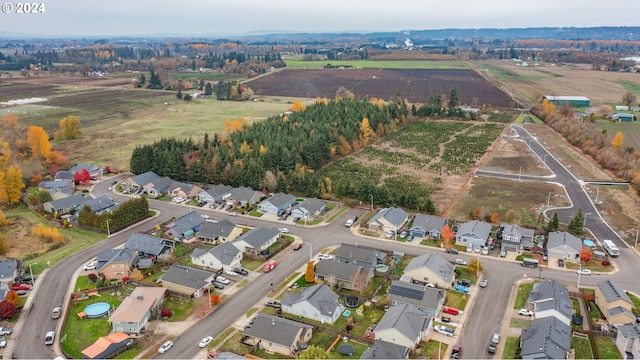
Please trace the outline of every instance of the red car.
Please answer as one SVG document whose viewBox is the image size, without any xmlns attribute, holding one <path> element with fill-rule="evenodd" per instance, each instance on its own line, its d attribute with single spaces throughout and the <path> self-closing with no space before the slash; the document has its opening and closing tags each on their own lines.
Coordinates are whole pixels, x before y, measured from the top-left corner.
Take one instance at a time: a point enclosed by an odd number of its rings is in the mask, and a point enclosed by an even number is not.
<svg viewBox="0 0 640 360">
<path fill-rule="evenodd" d="M 459 314 L 459 310 L 457 308 L 453 307 L 449 307 L 445 306 L 444 308 L 443 306 L 443 312 L 454 315 L 458 315 Z"/>
<path fill-rule="evenodd" d="M 11 289 L 14 290 L 30 290 L 32 287 L 32 285 L 26 284 L 14 284 Z"/>
<path fill-rule="evenodd" d="M 303 244 L 301 243 L 296 243 L 293 248 L 293 250 L 298 250 L 302 248 Z"/>
</svg>

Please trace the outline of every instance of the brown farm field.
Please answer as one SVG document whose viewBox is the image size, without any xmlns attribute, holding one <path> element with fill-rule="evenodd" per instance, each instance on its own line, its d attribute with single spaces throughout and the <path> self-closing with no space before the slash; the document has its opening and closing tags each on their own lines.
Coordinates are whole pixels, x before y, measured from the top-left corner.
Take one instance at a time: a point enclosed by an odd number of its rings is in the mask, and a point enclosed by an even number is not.
<svg viewBox="0 0 640 360">
<path fill-rule="evenodd" d="M 532 106 L 533 101 L 541 101 L 537 97 L 543 95 L 587 96 L 590 100 L 592 105 L 603 104 L 621 104 L 622 97 L 629 89 L 637 94 L 640 87 L 640 75 L 629 73 L 591 70 L 589 65 L 556 66 L 549 64 L 540 63 L 540 66 L 534 66 L 532 61 L 528 67 L 517 66 L 515 62 L 503 61 L 480 61 L 469 63 L 485 77 L 498 84 L 503 89 L 526 107 Z"/>
<path fill-rule="evenodd" d="M 472 70 L 454 69 L 385 69 L 362 68 L 358 69 L 343 69 L 285 70 L 274 72 L 267 76 L 259 77 L 248 82 L 249 86 L 257 93 L 267 94 L 272 96 L 307 97 L 314 98 L 319 97 L 334 98 L 337 90 L 341 86 L 345 87 L 359 98 L 370 98 L 391 99 L 397 95 L 411 102 L 426 102 L 430 96 L 441 94 L 448 96 L 453 88 L 457 89 L 461 104 L 475 106 L 486 104 L 496 107 L 515 107 L 515 103 L 510 97 Z"/>
</svg>

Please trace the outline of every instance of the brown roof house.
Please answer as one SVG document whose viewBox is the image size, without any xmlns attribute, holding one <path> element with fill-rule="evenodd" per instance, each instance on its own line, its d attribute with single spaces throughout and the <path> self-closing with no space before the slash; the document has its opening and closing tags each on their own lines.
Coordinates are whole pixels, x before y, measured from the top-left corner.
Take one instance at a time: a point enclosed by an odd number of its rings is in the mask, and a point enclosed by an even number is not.
<svg viewBox="0 0 640 360">
<path fill-rule="evenodd" d="M 199 297 L 206 296 L 209 289 L 209 285 L 216 275 L 212 272 L 177 264 L 173 264 L 162 277 L 162 286 L 170 290 L 189 296 Z"/>
<path fill-rule="evenodd" d="M 98 275 L 104 279 L 109 281 L 120 280 L 124 277 L 129 277 L 133 266 L 137 259 L 137 255 L 135 250 L 127 248 L 121 248 L 119 249 L 105 249 L 101 250 L 97 257 L 97 263 L 96 268 Z"/>
<path fill-rule="evenodd" d="M 129 338 L 129 335 L 123 332 L 114 332 L 106 336 L 101 337 L 88 347 L 82 350 L 83 358 L 88 359 L 102 359 L 113 358 L 114 353 L 125 348 L 128 345 L 132 344 L 132 339 Z"/>
<path fill-rule="evenodd" d="M 146 326 L 151 318 L 159 313 L 165 298 L 165 293 L 167 289 L 160 287 L 136 287 L 129 296 L 125 298 L 117 309 L 113 312 L 109 318 L 109 322 L 112 323 L 113 332 L 123 332 L 129 334 L 139 334 Z"/>
<path fill-rule="evenodd" d="M 255 319 L 253 323 L 244 329 L 244 334 L 243 343 L 248 345 L 261 347 L 266 351 L 279 353 L 290 357 L 300 350 L 300 345 L 305 344 L 311 339 L 313 326 L 278 317 L 264 314 L 259 314 Z"/>
<path fill-rule="evenodd" d="M 358 290 L 362 290 L 368 285 L 369 281 L 373 276 L 373 270 L 368 268 L 350 263 L 345 263 L 329 260 L 321 260 L 316 266 L 315 273 L 316 279 L 322 279 L 323 281 L 331 286 L 338 285 L 345 289 Z"/>
</svg>

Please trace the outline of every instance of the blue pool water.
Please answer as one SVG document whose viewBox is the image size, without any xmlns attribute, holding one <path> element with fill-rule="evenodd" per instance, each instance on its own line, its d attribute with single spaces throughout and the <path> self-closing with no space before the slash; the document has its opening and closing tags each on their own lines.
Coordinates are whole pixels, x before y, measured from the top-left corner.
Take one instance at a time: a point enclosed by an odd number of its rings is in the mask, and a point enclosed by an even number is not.
<svg viewBox="0 0 640 360">
<path fill-rule="evenodd" d="M 110 303 L 104 302 L 98 302 L 87 306 L 84 311 L 86 314 L 88 319 L 89 318 L 99 318 L 104 316 L 107 315 L 111 307 Z"/>
</svg>

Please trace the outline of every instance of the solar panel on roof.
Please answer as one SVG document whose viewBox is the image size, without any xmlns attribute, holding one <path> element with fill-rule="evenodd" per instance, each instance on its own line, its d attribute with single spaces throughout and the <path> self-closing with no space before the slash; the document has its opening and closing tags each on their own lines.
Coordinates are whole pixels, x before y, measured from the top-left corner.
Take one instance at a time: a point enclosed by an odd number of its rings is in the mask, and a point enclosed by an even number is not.
<svg viewBox="0 0 640 360">
<path fill-rule="evenodd" d="M 422 290 L 403 287 L 401 287 L 396 285 L 392 285 L 389 290 L 389 293 L 417 300 L 421 300 L 423 297 L 423 292 Z"/>
</svg>

